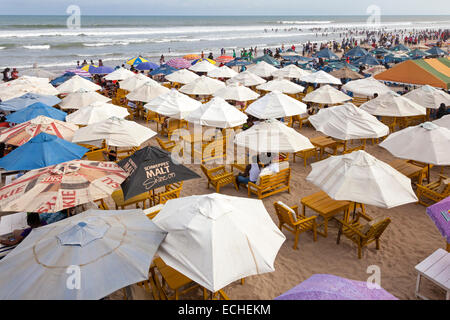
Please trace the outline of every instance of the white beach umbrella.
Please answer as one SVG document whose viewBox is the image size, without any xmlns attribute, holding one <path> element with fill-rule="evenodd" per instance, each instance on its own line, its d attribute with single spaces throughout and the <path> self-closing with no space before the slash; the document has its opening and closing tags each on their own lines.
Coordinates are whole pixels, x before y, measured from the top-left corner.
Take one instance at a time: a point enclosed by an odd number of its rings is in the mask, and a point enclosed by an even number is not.
<svg viewBox="0 0 450 320">
<path fill-rule="evenodd" d="M 242 101 L 240 102 L 246 101 L 253 100 L 257 99 L 260 95 L 254 91 L 244 86 L 237 83 L 233 83 L 221 89 L 220 89 L 213 94 L 215 97 L 219 97 L 224 99 L 225 100 Z"/>
<path fill-rule="evenodd" d="M 245 86 L 255 86 L 267 82 L 264 79 L 254 74 L 247 70 L 247 71 L 242 72 L 235 76 L 229 79 L 226 83 L 229 85 L 235 83 L 239 83 Z"/>
<path fill-rule="evenodd" d="M 195 73 L 186 69 L 181 69 L 179 70 L 174 72 L 164 77 L 168 80 L 168 81 L 173 82 L 184 84 L 190 83 L 200 77 Z"/>
<path fill-rule="evenodd" d="M 131 92 L 132 91 L 140 87 L 144 84 L 147 83 L 151 83 L 152 85 L 156 85 L 159 83 L 144 75 L 139 73 L 140 74 L 134 74 L 134 75 L 119 82 L 119 85 L 121 89 L 126 90 Z"/>
<path fill-rule="evenodd" d="M 168 92 L 152 100 L 148 103 L 144 105 L 144 108 L 165 116 L 178 119 L 183 119 L 190 113 L 201 106 L 201 102 L 191 98 L 186 95 L 181 93 L 174 89 L 173 89 Z"/>
<path fill-rule="evenodd" d="M 446 115 L 439 119 L 433 121 L 431 122 L 439 126 L 444 127 L 448 129 L 450 129 L 450 114 L 448 115 Z"/>
<path fill-rule="evenodd" d="M 148 271 L 154 255 L 167 233 L 159 228 L 138 209 L 128 210 L 91 210 L 82 213 L 52 224 L 33 229 L 29 236 L 4 258 L 0 263 L 0 299 L 72 300 L 98 300 L 126 286 L 148 279 Z M 76 279 L 71 283 L 71 275 L 76 275 L 78 271 L 79 287 Z M 118 276 L 111 277 L 112 273 Z"/>
<path fill-rule="evenodd" d="M 214 69 L 208 72 L 207 74 L 209 77 L 218 78 L 231 78 L 237 75 L 238 73 L 232 69 L 224 65 L 224 66 Z"/>
<path fill-rule="evenodd" d="M 382 95 L 386 93 L 392 92 L 392 90 L 388 87 L 379 81 L 372 77 L 368 77 L 370 78 L 361 79 L 350 81 L 343 85 L 343 89 L 352 92 L 356 95 L 364 96 L 369 97 L 373 97 L 375 93 Z"/>
<path fill-rule="evenodd" d="M 340 79 L 337 78 L 322 70 L 315 72 L 301 77 L 300 80 L 310 83 L 325 84 L 331 84 L 340 85 L 341 83 Z"/>
<path fill-rule="evenodd" d="M 83 78 L 77 75 L 74 76 L 57 87 L 58 92 L 62 94 L 64 94 L 76 92 L 80 90 L 81 89 L 83 89 L 87 91 L 96 91 L 101 90 L 101 87 L 98 85 L 89 80 Z"/>
<path fill-rule="evenodd" d="M 361 105 L 359 109 L 366 111 L 370 114 L 380 116 L 401 117 L 422 115 L 426 115 L 426 108 L 409 99 L 394 92 L 390 91 L 371 100 Z"/>
<path fill-rule="evenodd" d="M 62 109 L 79 109 L 87 106 L 93 103 L 105 103 L 111 101 L 111 99 L 94 91 L 88 91 L 84 89 L 79 89 L 78 91 L 68 94 L 62 101 L 59 105 Z"/>
<path fill-rule="evenodd" d="M 23 76 L 19 78 L 8 82 L 0 83 L 0 100 L 6 101 L 14 98 L 19 97 L 27 93 L 33 93 L 45 95 L 57 95 L 59 94 L 58 90 L 51 85 L 48 78 L 42 78 Z"/>
<path fill-rule="evenodd" d="M 195 72 L 208 72 L 212 70 L 217 69 L 217 67 L 206 60 L 201 60 L 203 61 L 198 62 L 190 67 L 188 69 Z"/>
<path fill-rule="evenodd" d="M 168 233 L 158 251 L 158 255 L 163 259 L 165 263 L 212 292 L 216 292 L 234 281 L 250 276 L 274 271 L 274 261 L 279 250 L 286 238 L 272 221 L 261 200 L 233 197 L 215 193 L 206 195 L 192 196 L 169 200 L 164 207 L 152 221 Z"/>
<path fill-rule="evenodd" d="M 157 83 L 155 85 L 154 83 L 149 81 L 145 83 L 136 89 L 127 94 L 126 97 L 129 100 L 134 101 L 138 101 L 147 103 L 161 95 L 170 92 L 170 89 L 167 88 Z"/>
<path fill-rule="evenodd" d="M 186 94 L 199 95 L 211 95 L 221 88 L 225 87 L 225 84 L 221 81 L 205 76 L 202 76 L 197 79 L 181 87 L 179 91 Z"/>
<path fill-rule="evenodd" d="M 312 73 L 310 72 L 312 71 L 305 70 L 300 68 L 293 64 L 291 64 L 287 66 L 280 69 L 278 69 L 272 73 L 273 78 L 274 77 L 280 77 L 292 79 L 299 79 L 304 76 Z"/>
<path fill-rule="evenodd" d="M 325 85 L 307 94 L 301 101 L 323 104 L 339 104 L 348 101 L 352 100 L 352 97 L 351 97 L 336 89 L 329 85 Z"/>
<path fill-rule="evenodd" d="M 276 91 L 287 94 L 295 94 L 303 91 L 305 88 L 291 81 L 286 79 L 282 79 L 278 78 L 267 82 L 257 86 L 256 88 L 259 90 L 270 91 Z"/>
<path fill-rule="evenodd" d="M 441 103 L 443 103 L 448 107 L 450 104 L 450 95 L 442 90 L 432 87 L 428 85 L 425 85 L 409 92 L 403 96 L 415 102 L 424 107 L 432 109 L 438 109 Z"/>
<path fill-rule="evenodd" d="M 66 118 L 66 122 L 74 123 L 80 125 L 88 125 L 99 122 L 107 120 L 111 117 L 124 118 L 130 115 L 126 108 L 118 106 L 108 103 L 99 102 L 95 102 L 88 106 L 82 108 L 73 113 L 69 114 Z"/>
<path fill-rule="evenodd" d="M 430 122 L 426 122 L 419 125 L 405 128 L 388 136 L 380 145 L 382 147 L 388 150 L 393 155 L 398 158 L 413 160 L 429 164 L 440 165 L 450 165 L 450 129 L 444 128 Z"/>
<path fill-rule="evenodd" d="M 291 153 L 314 148 L 314 145 L 310 142 L 308 138 L 302 135 L 292 128 L 289 127 L 279 121 L 273 119 L 261 122 L 244 131 L 237 134 L 235 138 L 235 144 L 242 147 L 246 147 L 255 152 L 260 153 L 264 153 L 268 152 L 275 153 L 284 152 Z"/>
<path fill-rule="evenodd" d="M 105 80 L 115 81 L 119 81 L 127 79 L 136 75 L 132 72 L 124 68 L 121 67 L 117 69 L 105 76 L 104 77 Z"/>
<path fill-rule="evenodd" d="M 266 78 L 272 76 L 273 73 L 278 70 L 278 69 L 264 61 L 260 61 L 255 65 L 248 68 L 248 71 L 260 77 Z"/>
<path fill-rule="evenodd" d="M 383 208 L 390 208 L 413 202 L 417 202 L 417 198 L 411 186 L 411 180 L 396 170 L 386 163 L 379 160 L 364 151 L 356 151 L 349 154 L 345 154 L 340 156 L 332 156 L 319 162 L 312 163 L 312 170 L 306 179 L 324 191 L 332 198 L 336 200 L 343 200 L 372 205 Z"/>
<path fill-rule="evenodd" d="M 104 139 L 106 144 L 106 145 L 116 147 L 137 147 L 157 134 L 157 133 L 146 127 L 135 122 L 115 117 L 112 117 L 104 121 L 86 126 L 76 131 L 72 140 L 73 143 L 84 143 L 97 146 L 101 146 Z"/>
<path fill-rule="evenodd" d="M 260 119 L 266 119 L 279 118 L 297 115 L 302 114 L 307 112 L 307 106 L 303 103 L 282 93 L 278 91 L 272 91 L 257 100 L 249 105 L 245 112 L 256 117 Z"/>
<path fill-rule="evenodd" d="M 315 129 L 322 132 L 327 135 L 340 140 L 362 139 L 383 137 L 389 135 L 389 127 L 377 120 L 377 118 L 364 111 L 350 103 L 345 103 L 347 104 L 322 109 L 316 114 L 309 117 L 308 119 Z"/>
<path fill-rule="evenodd" d="M 232 128 L 241 125 L 246 122 L 247 116 L 233 106 L 227 103 L 223 98 L 215 97 L 207 103 L 202 105 L 198 108 L 189 114 L 186 118 L 187 121 L 190 122 L 206 126 L 221 128 Z"/>
</svg>

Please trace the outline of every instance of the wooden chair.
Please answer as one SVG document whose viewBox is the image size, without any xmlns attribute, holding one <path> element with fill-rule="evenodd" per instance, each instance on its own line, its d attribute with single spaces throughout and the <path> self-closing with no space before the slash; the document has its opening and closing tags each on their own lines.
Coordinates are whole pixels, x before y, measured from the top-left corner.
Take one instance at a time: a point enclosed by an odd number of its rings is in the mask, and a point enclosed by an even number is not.
<svg viewBox="0 0 450 320">
<path fill-rule="evenodd" d="M 194 149 L 194 157 L 198 159 L 201 158 L 201 164 L 213 163 L 217 161 L 221 163 L 226 158 L 227 154 L 227 148 L 226 137 L 221 137 L 223 138 L 216 139 L 210 142 L 204 143 L 201 151 Z"/>
<path fill-rule="evenodd" d="M 161 139 L 157 137 L 156 138 L 156 139 L 160 147 L 164 150 L 170 153 L 175 146 L 176 146 L 177 142 L 172 140 L 164 141 Z"/>
<path fill-rule="evenodd" d="M 422 184 L 424 178 L 425 179 L 429 179 L 429 169 L 432 169 L 434 165 L 420 162 L 419 161 L 411 160 L 407 160 L 407 162 L 412 164 L 423 168 L 422 173 L 419 177 L 418 180 L 418 184 Z"/>
<path fill-rule="evenodd" d="M 87 160 L 94 161 L 108 161 L 108 156 L 107 158 L 108 150 L 107 148 L 101 148 L 103 149 L 99 149 L 92 151 L 87 152 L 84 157 L 86 157 Z"/>
<path fill-rule="evenodd" d="M 288 122 L 288 126 L 294 128 L 295 124 L 298 123 L 299 127 L 299 129 L 302 129 L 303 125 L 308 123 L 309 121 L 308 122 L 309 115 L 305 115 L 303 118 L 301 115 L 298 115 L 290 117 L 290 121 Z"/>
<path fill-rule="evenodd" d="M 307 231 L 313 231 L 314 241 L 317 241 L 317 227 L 316 220 L 317 216 L 307 217 L 298 213 L 298 206 L 294 206 L 290 208 L 278 201 L 279 202 L 274 202 L 274 205 L 279 222 L 279 227 L 280 231 L 284 227 L 295 235 L 294 244 L 293 248 L 297 249 L 298 240 L 300 233 Z"/>
<path fill-rule="evenodd" d="M 98 199 L 100 200 L 96 200 L 93 202 L 97 204 L 99 209 L 104 210 L 109 210 L 109 209 L 105 201 L 103 200 L 105 199 Z"/>
<path fill-rule="evenodd" d="M 365 145 L 361 145 L 356 147 L 351 148 L 347 148 L 347 149 L 343 151 L 343 154 L 348 154 L 356 151 L 363 150 L 365 149 Z"/>
<path fill-rule="evenodd" d="M 351 101 L 354 105 L 359 107 L 360 106 L 365 103 L 369 101 L 370 100 L 366 97 L 353 97 L 352 101 Z"/>
<path fill-rule="evenodd" d="M 149 192 L 146 192 L 131 198 L 125 201 L 122 189 L 118 189 L 111 194 L 111 196 L 115 203 L 116 209 L 117 210 L 121 209 L 122 210 L 126 208 L 127 206 L 134 205 L 138 208 L 146 209 L 147 206 L 146 203 L 148 199 L 150 204 L 151 200 L 151 196 Z"/>
<path fill-rule="evenodd" d="M 342 234 L 355 243 L 358 247 L 358 258 L 361 259 L 362 257 L 362 248 L 373 242 L 376 242 L 376 249 L 379 250 L 380 248 L 380 238 L 383 233 L 391 221 L 390 218 L 378 219 L 375 220 L 358 211 L 356 219 L 351 221 L 347 222 L 341 219 L 336 219 L 341 225 L 338 235 L 337 240 L 337 244 L 341 243 L 340 242 L 340 238 Z M 360 222 L 360 218 L 362 217 L 370 223 L 362 224 Z"/>
<path fill-rule="evenodd" d="M 315 148 L 310 148 L 312 149 L 308 149 L 297 152 L 293 154 L 293 161 L 295 164 L 296 157 L 299 157 L 303 159 L 304 161 L 304 166 L 306 169 L 307 164 L 307 160 L 312 157 L 315 157 L 316 160 L 319 160 L 320 156 L 320 151 Z"/>
<path fill-rule="evenodd" d="M 282 169 L 277 173 L 261 176 L 261 174 L 256 183 L 249 182 L 247 186 L 248 190 L 248 196 L 251 196 L 251 194 L 255 194 L 259 200 L 275 194 L 286 191 L 290 192 L 290 175 L 291 171 L 289 167 L 285 169 Z"/>
<path fill-rule="evenodd" d="M 167 135 L 169 139 L 175 130 L 183 128 L 188 129 L 189 129 L 188 122 L 184 120 L 172 119 L 170 118 L 164 122 L 167 125 L 161 125 L 160 135 Z"/>
<path fill-rule="evenodd" d="M 207 186 L 208 189 L 211 184 L 215 189 L 218 194 L 220 192 L 220 188 L 231 183 L 234 184 L 236 190 L 239 190 L 237 185 L 236 180 L 232 172 L 227 171 L 224 165 L 217 167 L 209 169 L 205 165 L 200 165 L 203 172 L 208 180 Z"/>
<path fill-rule="evenodd" d="M 125 149 L 118 149 L 116 153 L 117 159 L 117 160 L 121 160 L 130 156 L 140 148 L 138 147 L 131 147 L 133 148 Z"/>
<path fill-rule="evenodd" d="M 147 125 L 149 121 L 152 121 L 157 123 L 157 126 L 160 118 L 158 114 L 156 112 L 146 109 L 146 115 L 145 117 Z"/>
<path fill-rule="evenodd" d="M 170 184 L 165 186 L 165 190 L 164 192 L 156 193 L 153 197 L 153 205 L 164 204 L 169 200 L 179 198 L 182 188 L 183 182 L 179 182 L 179 183 Z"/>
<path fill-rule="evenodd" d="M 428 206 L 441 201 L 450 195 L 450 180 L 447 176 L 440 175 L 439 180 L 428 184 L 424 185 L 417 184 L 417 191 L 418 203 L 423 204 L 421 205 Z M 428 202 L 424 201 L 423 198 L 427 199 Z"/>
</svg>

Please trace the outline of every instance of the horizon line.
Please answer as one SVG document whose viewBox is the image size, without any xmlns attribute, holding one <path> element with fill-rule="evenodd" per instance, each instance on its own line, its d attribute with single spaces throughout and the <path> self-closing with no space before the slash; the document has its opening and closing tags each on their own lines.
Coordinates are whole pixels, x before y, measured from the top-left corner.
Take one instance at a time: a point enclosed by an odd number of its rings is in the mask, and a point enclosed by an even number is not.
<svg viewBox="0 0 450 320">
<path fill-rule="evenodd" d="M 146 17 L 169 16 L 183 16 L 187 17 L 206 16 L 212 17 L 233 16 L 240 16 L 244 17 L 249 16 L 264 16 L 268 17 L 287 16 L 297 17 L 306 16 L 326 17 L 333 16 L 369 16 L 366 14 L 223 14 L 219 15 L 215 14 L 214 15 L 206 14 L 151 14 L 147 15 L 137 14 L 82 14 L 82 16 L 135 16 Z M 0 18 L 2 16 L 66 16 L 69 14 L 0 14 Z M 382 16 L 450 16 L 447 14 L 382 14 Z"/>
</svg>

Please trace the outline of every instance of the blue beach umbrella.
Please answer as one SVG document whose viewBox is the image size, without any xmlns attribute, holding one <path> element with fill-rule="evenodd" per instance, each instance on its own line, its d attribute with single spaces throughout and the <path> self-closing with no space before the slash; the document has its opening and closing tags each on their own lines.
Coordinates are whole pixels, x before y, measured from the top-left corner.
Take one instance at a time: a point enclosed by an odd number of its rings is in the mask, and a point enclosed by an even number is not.
<svg viewBox="0 0 450 320">
<path fill-rule="evenodd" d="M 402 44 L 400 44 L 391 49 L 391 51 L 397 52 L 399 51 L 403 51 L 408 52 L 412 50 L 410 49 L 404 45 Z"/>
<path fill-rule="evenodd" d="M 62 100 L 55 96 L 51 95 L 45 95 L 33 93 L 27 93 L 19 97 L 4 101 L 0 105 L 0 110 L 11 111 L 15 111 L 23 109 L 35 103 L 40 102 L 49 106 L 53 106 L 61 102 Z"/>
<path fill-rule="evenodd" d="M 22 123 L 28 121 L 37 117 L 41 115 L 58 120 L 65 121 L 67 113 L 52 107 L 40 102 L 37 102 L 25 108 L 15 112 L 5 117 L 7 122 L 16 123 Z"/>
<path fill-rule="evenodd" d="M 29 141 L 0 159 L 0 167 L 9 170 L 31 170 L 45 167 L 76 159 L 81 159 L 88 149 L 57 137 L 57 136 L 45 133 L 41 133 Z"/>
<path fill-rule="evenodd" d="M 90 65 L 89 68 L 88 72 L 91 74 L 99 74 L 103 75 L 108 74 L 114 71 L 115 70 L 111 67 L 105 66 L 94 66 Z"/>
<path fill-rule="evenodd" d="M 419 49 L 415 49 L 407 53 L 408 55 L 409 56 L 414 59 L 422 58 L 428 56 L 429 54 Z"/>
<path fill-rule="evenodd" d="M 357 66 L 364 65 L 375 66 L 381 64 L 377 61 L 376 57 L 375 59 L 372 55 L 366 55 L 353 62 L 353 64 Z"/>
<path fill-rule="evenodd" d="M 385 55 L 390 53 L 390 51 L 383 47 L 378 47 L 380 48 L 373 49 L 370 53 L 377 55 Z"/>
<path fill-rule="evenodd" d="M 334 59 L 339 59 L 339 57 L 335 54 L 328 48 L 325 48 L 321 50 L 315 55 L 317 58 Z"/>
<path fill-rule="evenodd" d="M 363 57 L 364 56 L 368 54 L 367 50 L 364 49 L 358 46 L 350 50 L 346 53 L 345 52 L 344 57 L 357 58 Z"/>
<path fill-rule="evenodd" d="M 447 52 L 443 50 L 438 47 L 433 47 L 425 52 L 429 54 L 430 55 L 435 56 L 439 56 L 448 55 L 448 53 Z"/>
<path fill-rule="evenodd" d="M 267 54 L 253 60 L 253 63 L 257 63 L 261 61 L 263 61 L 274 66 L 280 66 L 280 62 L 274 58 Z"/>
<path fill-rule="evenodd" d="M 235 60 L 231 61 L 230 62 L 225 64 L 225 65 L 229 67 L 238 66 L 246 66 L 251 64 L 253 63 L 245 60 L 244 60 L 236 58 Z"/>
<path fill-rule="evenodd" d="M 154 63 L 149 61 L 150 62 L 144 62 L 137 65 L 136 69 L 139 70 L 154 70 L 159 68 L 160 66 Z"/>
<path fill-rule="evenodd" d="M 166 64 L 162 65 L 158 68 L 150 72 L 150 75 L 167 75 L 172 73 L 179 70 L 177 69 L 172 67 Z"/>
</svg>

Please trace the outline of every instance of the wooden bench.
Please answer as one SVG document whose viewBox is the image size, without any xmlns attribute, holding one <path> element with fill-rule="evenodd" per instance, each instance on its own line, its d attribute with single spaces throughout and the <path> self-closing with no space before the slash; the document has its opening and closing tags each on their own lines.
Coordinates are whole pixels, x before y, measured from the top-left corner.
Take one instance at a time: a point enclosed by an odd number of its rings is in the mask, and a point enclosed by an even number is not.
<svg viewBox="0 0 450 320">
<path fill-rule="evenodd" d="M 250 195 L 253 194 L 257 195 L 258 199 L 262 199 L 275 194 L 286 191 L 290 192 L 290 177 L 291 171 L 290 167 L 285 169 L 280 169 L 279 173 L 276 173 L 265 175 L 259 177 L 256 183 L 249 182 L 247 186 L 248 186 L 248 196 L 252 196 Z"/>
</svg>

